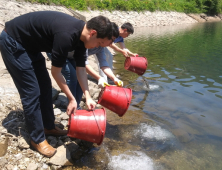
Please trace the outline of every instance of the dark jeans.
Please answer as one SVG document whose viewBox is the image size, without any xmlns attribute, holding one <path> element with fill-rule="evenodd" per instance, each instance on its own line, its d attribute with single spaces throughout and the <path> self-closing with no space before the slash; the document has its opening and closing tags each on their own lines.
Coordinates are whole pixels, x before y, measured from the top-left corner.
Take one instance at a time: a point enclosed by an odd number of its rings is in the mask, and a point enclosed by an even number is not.
<svg viewBox="0 0 222 170">
<path fill-rule="evenodd" d="M 18 90 L 23 106 L 26 124 L 31 138 L 35 143 L 39 143 L 45 140 L 44 128 L 49 129 L 55 128 L 54 120 L 55 120 L 52 104 L 52 89 L 51 82 L 45 63 L 45 59 L 41 53 L 31 53 L 26 51 L 21 44 L 20 44 L 6 33 L 5 31 L 2 31 L 0 38 L 0 48 L 3 60 Z"/>
<path fill-rule="evenodd" d="M 66 62 L 61 71 L 63 76 L 64 76 L 64 77 L 69 88 L 76 100 L 77 104 L 77 108 L 79 108 L 79 105 L 82 98 L 83 92 L 77 78 L 76 71 L 76 64 L 74 59 L 67 59 Z M 51 60 L 52 56 L 51 57 L 51 53 L 47 53 L 48 58 Z"/>
</svg>

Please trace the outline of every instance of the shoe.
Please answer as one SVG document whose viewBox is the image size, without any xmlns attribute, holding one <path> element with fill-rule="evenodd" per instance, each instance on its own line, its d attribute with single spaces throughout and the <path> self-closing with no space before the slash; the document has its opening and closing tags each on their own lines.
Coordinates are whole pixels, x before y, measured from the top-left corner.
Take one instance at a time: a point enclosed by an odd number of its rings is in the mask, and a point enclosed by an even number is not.
<svg viewBox="0 0 222 170">
<path fill-rule="evenodd" d="M 45 135 L 59 136 L 63 136 L 68 134 L 68 131 L 67 130 L 63 130 L 56 126 L 55 125 L 55 129 L 47 130 L 49 129 L 44 128 Z"/>
<path fill-rule="evenodd" d="M 48 144 L 47 140 L 45 140 L 42 142 L 38 144 L 34 143 L 35 142 L 31 140 L 31 145 L 33 149 L 34 149 L 43 155 L 47 157 L 51 157 L 58 151 L 50 145 Z"/>
</svg>

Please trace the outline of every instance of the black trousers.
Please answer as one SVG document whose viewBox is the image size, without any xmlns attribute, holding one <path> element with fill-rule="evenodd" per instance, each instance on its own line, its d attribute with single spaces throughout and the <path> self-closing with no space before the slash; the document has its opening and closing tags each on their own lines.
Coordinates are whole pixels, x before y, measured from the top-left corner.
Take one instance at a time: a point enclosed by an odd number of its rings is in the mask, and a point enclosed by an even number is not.
<svg viewBox="0 0 222 170">
<path fill-rule="evenodd" d="M 21 100 L 23 107 L 25 117 L 26 125 L 30 134 L 31 139 L 36 143 L 39 143 L 45 140 L 44 128 L 49 129 L 56 128 L 54 123 L 55 119 L 52 104 L 52 91 L 51 80 L 47 71 L 44 56 L 40 53 L 31 53 L 26 51 L 21 44 L 20 44 L 6 33 L 5 31 L 2 31 L 0 38 L 0 48 L 3 60 L 17 88 L 20 95 Z"/>
</svg>

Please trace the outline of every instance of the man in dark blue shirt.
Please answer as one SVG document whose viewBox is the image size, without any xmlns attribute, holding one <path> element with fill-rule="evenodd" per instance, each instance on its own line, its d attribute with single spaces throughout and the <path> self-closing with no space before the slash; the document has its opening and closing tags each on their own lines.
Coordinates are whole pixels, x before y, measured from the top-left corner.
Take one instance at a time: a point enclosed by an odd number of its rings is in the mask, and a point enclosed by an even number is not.
<svg viewBox="0 0 222 170">
<path fill-rule="evenodd" d="M 134 29 L 132 25 L 129 23 L 124 23 L 119 29 L 119 37 L 115 39 L 113 43 L 109 46 L 112 48 L 116 51 L 120 52 L 126 57 L 132 56 L 134 55 L 138 55 L 135 53 L 133 53 L 126 48 L 124 42 L 124 38 L 127 38 L 129 35 L 134 33 Z M 116 46 L 115 43 L 118 43 L 120 47 Z"/>
<path fill-rule="evenodd" d="M 50 11 L 41 11 L 39 12 L 33 12 L 18 17 L 10 21 L 6 22 L 5 27 L 0 36 L 0 50 L 6 67 L 11 75 L 20 95 L 24 111 L 26 124 L 30 134 L 32 147 L 47 157 L 51 157 L 56 153 L 56 149 L 49 145 L 45 139 L 45 135 L 66 135 L 67 131 L 57 128 L 54 123 L 55 118 L 54 116 L 52 104 L 52 98 L 51 81 L 45 65 L 45 59 L 41 53 L 42 52 L 48 52 L 52 53 L 52 64 L 51 71 L 52 75 L 63 92 L 65 93 L 69 100 L 67 111 L 68 116 L 76 111 L 77 105 L 75 98 L 70 91 L 61 73 L 61 69 L 65 63 L 68 52 L 75 50 L 74 58 L 76 62 L 76 66 L 77 78 L 86 97 L 86 103 L 89 109 L 94 109 L 96 104 L 90 97 L 87 81 L 87 76 L 85 68 L 86 54 L 86 48 L 89 49 L 100 46 L 104 47 L 109 45 L 113 42 L 112 31 L 112 25 L 108 18 L 102 16 L 94 17 L 86 23 L 71 16 L 60 12 Z"/>
<path fill-rule="evenodd" d="M 127 38 L 129 35 L 134 33 L 134 29 L 132 25 L 129 23 L 125 23 L 120 27 L 119 28 L 119 37 L 115 39 L 113 43 L 109 46 L 116 51 L 117 51 L 123 54 L 124 58 L 125 57 L 135 56 L 139 54 L 133 53 L 126 48 L 124 42 L 124 38 Z M 112 69 L 113 67 L 113 56 L 107 48 L 105 48 L 106 52 L 106 60 L 108 63 L 110 68 Z M 103 75 L 103 71 L 98 67 L 100 76 L 102 76 L 106 81 L 107 79 L 107 77 L 104 73 Z M 118 43 L 120 47 L 119 47 L 114 43 Z"/>
</svg>

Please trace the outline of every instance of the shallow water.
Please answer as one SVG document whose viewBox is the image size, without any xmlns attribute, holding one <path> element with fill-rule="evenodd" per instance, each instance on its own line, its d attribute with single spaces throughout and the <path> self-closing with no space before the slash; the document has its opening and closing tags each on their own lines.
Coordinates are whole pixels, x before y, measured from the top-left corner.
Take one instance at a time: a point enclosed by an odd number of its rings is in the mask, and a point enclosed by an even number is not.
<svg viewBox="0 0 222 170">
<path fill-rule="evenodd" d="M 85 166 L 83 169 L 133 170 L 194 170 L 198 169 L 203 170 L 207 169 L 212 170 L 217 170 L 222 169 L 222 130 L 222 47 L 222 22 L 214 23 L 193 24 L 177 26 L 136 29 L 134 34 L 126 39 L 126 46 L 132 51 L 146 57 L 149 62 L 148 67 L 143 77 L 137 75 L 129 71 L 125 70 L 123 66 L 124 58 L 119 54 L 114 57 L 114 70 L 124 82 L 124 86 L 133 89 L 133 95 L 130 107 L 125 115 L 121 118 L 114 113 L 107 111 L 107 125 L 105 138 L 101 146 L 96 146 L 87 152 L 76 164 L 78 168 Z"/>
<path fill-rule="evenodd" d="M 120 76 L 125 79 L 124 83 L 134 90 L 131 105 L 138 108 L 147 115 L 150 119 L 156 123 L 157 127 L 142 124 L 139 130 L 142 138 L 148 140 L 147 144 L 154 139 L 157 141 L 155 149 L 159 150 L 158 142 L 160 137 L 171 139 L 174 146 L 166 146 L 167 151 L 157 159 L 153 160 L 163 164 L 164 169 L 222 169 L 222 164 L 220 160 L 222 154 L 221 150 L 222 138 L 221 125 L 222 117 L 222 50 L 221 46 L 222 42 L 222 22 L 214 23 L 194 24 L 182 26 L 155 28 L 142 29 L 136 30 L 136 34 L 127 39 L 126 44 L 132 51 L 148 58 L 149 64 L 144 76 L 149 84 L 149 88 L 147 89 L 142 77 L 125 70 L 120 67 L 124 61 L 120 55 L 116 56 L 115 59 L 119 65 L 114 65 L 116 68 L 116 72 L 121 72 Z M 148 151 L 147 155 L 153 157 Z M 127 84 L 127 78 L 131 80 Z"/>
</svg>

